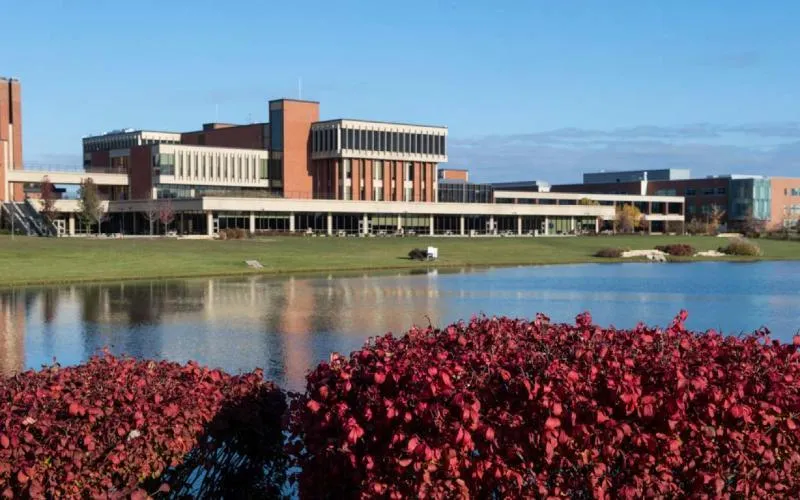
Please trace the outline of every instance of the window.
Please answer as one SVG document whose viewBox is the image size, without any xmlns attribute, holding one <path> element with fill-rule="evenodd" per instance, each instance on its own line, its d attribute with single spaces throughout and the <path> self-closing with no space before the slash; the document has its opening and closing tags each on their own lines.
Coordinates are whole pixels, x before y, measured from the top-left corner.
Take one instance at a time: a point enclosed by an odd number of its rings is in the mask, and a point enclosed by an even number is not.
<svg viewBox="0 0 800 500">
<path fill-rule="evenodd" d="M 383 178 L 383 162 L 380 160 L 375 160 L 373 163 L 373 179 L 378 180 L 382 180 Z"/>
<path fill-rule="evenodd" d="M 414 168 L 413 163 L 409 162 L 406 162 L 404 168 L 404 180 L 407 181 L 413 181 L 414 179 Z"/>
<path fill-rule="evenodd" d="M 383 193 L 383 188 L 381 187 L 375 186 L 373 189 L 373 199 L 377 201 L 382 201 L 384 200 Z"/>
<path fill-rule="evenodd" d="M 704 196 L 713 195 L 715 194 L 715 189 L 713 188 L 704 188 L 703 190 L 703 194 Z"/>
<path fill-rule="evenodd" d="M 439 140 L 440 146 L 439 150 L 440 152 L 439 154 L 444 156 L 445 154 L 446 156 L 446 141 L 445 143 L 446 138 L 443 134 L 442 136 L 439 136 Z"/>
<path fill-rule="evenodd" d="M 376 138 L 376 132 L 374 131 L 367 131 L 367 149 L 371 151 L 377 149 Z"/>
<path fill-rule="evenodd" d="M 362 149 L 361 148 L 361 131 L 357 130 L 353 130 L 355 131 L 352 131 L 354 138 L 353 147 L 354 145 L 353 149 L 358 150 Z"/>
<path fill-rule="evenodd" d="M 268 178 L 268 159 L 262 158 L 263 159 L 259 159 L 259 178 L 263 180 L 269 179 Z"/>
<path fill-rule="evenodd" d="M 408 187 L 406 188 L 404 188 L 404 201 L 409 202 L 407 201 L 411 201 L 412 195 L 412 188 Z"/>
<path fill-rule="evenodd" d="M 349 159 L 344 159 L 343 162 L 343 168 L 345 179 L 351 179 L 352 177 L 352 171 L 351 160 Z"/>
<path fill-rule="evenodd" d="M 717 187 L 716 190 L 716 194 L 718 195 L 722 195 L 726 194 L 726 188 L 724 187 Z"/>
<path fill-rule="evenodd" d="M 685 196 L 695 196 L 696 194 L 696 189 L 694 188 L 687 188 L 685 192 Z"/>
</svg>

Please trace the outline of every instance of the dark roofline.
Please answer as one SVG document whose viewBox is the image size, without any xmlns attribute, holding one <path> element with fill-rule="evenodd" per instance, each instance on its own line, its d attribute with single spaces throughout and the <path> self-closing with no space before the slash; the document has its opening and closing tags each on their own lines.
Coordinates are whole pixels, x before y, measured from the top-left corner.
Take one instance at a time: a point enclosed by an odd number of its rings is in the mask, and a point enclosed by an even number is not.
<svg viewBox="0 0 800 500">
<path fill-rule="evenodd" d="M 183 132 L 178 132 L 181 134 L 189 134 L 202 133 L 211 131 L 216 130 L 222 130 L 234 128 L 248 127 L 257 125 L 260 126 L 268 125 L 270 122 L 260 122 L 248 124 L 228 124 L 220 122 L 211 122 L 207 124 L 216 124 L 231 125 L 220 129 L 216 129 L 206 130 L 202 129 Z"/>
<path fill-rule="evenodd" d="M 82 141 L 89 138 L 95 138 L 108 137 L 118 135 L 124 135 L 141 133 L 145 132 L 152 133 L 175 134 L 181 134 L 184 132 L 166 131 L 161 130 L 141 129 L 136 129 L 128 132 L 121 132 L 123 131 L 113 133 L 110 131 L 106 133 L 97 134 L 93 135 L 89 135 L 82 137 Z"/>
<path fill-rule="evenodd" d="M 374 120 L 370 120 L 354 118 L 338 118 L 336 119 L 324 120 L 311 123 L 313 127 L 314 124 L 323 124 L 327 123 L 340 122 L 346 120 L 371 123 L 394 125 L 409 126 L 421 127 L 438 128 L 448 129 L 448 126 L 415 123 L 395 122 Z"/>
<path fill-rule="evenodd" d="M 308 100 L 299 99 L 287 98 L 279 98 L 277 99 L 273 99 L 268 101 L 268 104 L 275 102 L 287 101 L 294 102 L 307 103 L 320 104 L 320 101 Z"/>
<path fill-rule="evenodd" d="M 441 170 L 454 171 L 469 172 L 469 170 L 468 169 L 464 169 L 445 167 L 443 167 L 438 170 Z"/>
</svg>

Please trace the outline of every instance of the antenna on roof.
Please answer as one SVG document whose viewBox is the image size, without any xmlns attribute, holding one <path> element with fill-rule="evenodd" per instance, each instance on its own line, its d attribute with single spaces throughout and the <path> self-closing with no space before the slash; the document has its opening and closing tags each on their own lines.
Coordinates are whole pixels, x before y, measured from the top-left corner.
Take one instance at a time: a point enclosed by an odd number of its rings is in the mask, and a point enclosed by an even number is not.
<svg viewBox="0 0 800 500">
<path fill-rule="evenodd" d="M 298 77 L 298 99 L 301 100 L 302 100 L 302 78 L 300 77 Z"/>
</svg>

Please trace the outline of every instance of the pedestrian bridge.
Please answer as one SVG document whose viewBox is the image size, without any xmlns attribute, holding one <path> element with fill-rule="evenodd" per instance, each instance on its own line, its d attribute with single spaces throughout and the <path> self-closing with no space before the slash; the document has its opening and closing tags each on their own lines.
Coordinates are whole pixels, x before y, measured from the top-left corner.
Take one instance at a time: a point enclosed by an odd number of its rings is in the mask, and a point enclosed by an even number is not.
<svg viewBox="0 0 800 500">
<path fill-rule="evenodd" d="M 127 173 L 123 173 L 70 171 L 45 171 L 23 170 L 9 170 L 6 174 L 6 181 L 12 183 L 40 183 L 46 175 L 52 184 L 80 185 L 86 178 L 91 178 L 96 185 L 109 186 L 128 186 L 129 182 Z"/>
</svg>

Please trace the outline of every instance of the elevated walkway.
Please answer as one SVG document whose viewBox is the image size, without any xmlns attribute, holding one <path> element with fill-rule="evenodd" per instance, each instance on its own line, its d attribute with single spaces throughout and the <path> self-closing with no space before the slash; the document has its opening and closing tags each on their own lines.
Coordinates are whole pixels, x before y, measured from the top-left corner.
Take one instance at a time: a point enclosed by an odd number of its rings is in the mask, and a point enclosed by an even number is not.
<svg viewBox="0 0 800 500">
<path fill-rule="evenodd" d="M 46 171 L 24 170 L 8 170 L 6 181 L 12 183 L 40 183 L 46 175 L 52 184 L 80 185 L 86 178 L 91 178 L 96 185 L 107 186 L 129 186 L 128 173 L 89 172 L 75 171 Z"/>
</svg>

